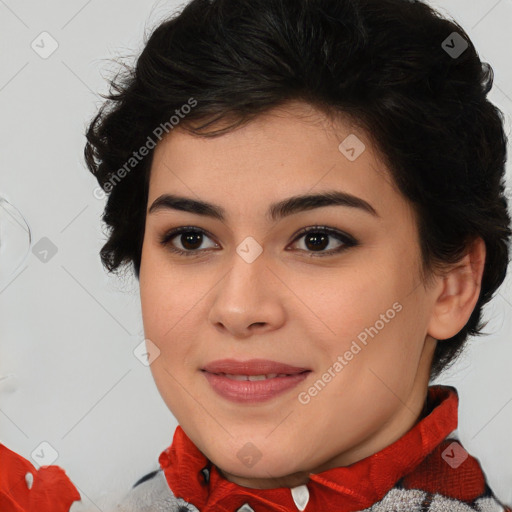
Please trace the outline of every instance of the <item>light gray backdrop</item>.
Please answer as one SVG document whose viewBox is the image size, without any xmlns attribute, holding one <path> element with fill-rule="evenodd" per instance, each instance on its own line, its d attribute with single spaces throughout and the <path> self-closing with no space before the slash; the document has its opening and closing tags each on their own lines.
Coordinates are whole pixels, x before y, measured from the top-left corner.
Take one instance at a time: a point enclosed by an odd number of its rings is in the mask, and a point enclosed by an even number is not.
<svg viewBox="0 0 512 512">
<path fill-rule="evenodd" d="M 83 164 L 84 129 L 102 101 L 98 94 L 108 92 L 105 78 L 114 70 L 108 59 L 120 54 L 136 54 L 142 49 L 144 33 L 184 3 L 174 1 L 70 0 L 0 0 L 0 195 L 10 203 L 0 203 L 2 219 L 0 262 L 6 262 L 0 275 L 0 411 L 0 442 L 35 463 L 54 463 L 64 468 L 92 510 L 103 510 L 140 477 L 158 466 L 158 456 L 171 442 L 176 422 L 159 396 L 149 370 L 132 353 L 144 338 L 136 280 L 110 278 L 101 266 L 98 253 L 104 241 L 100 219 L 105 200 L 93 196 L 97 184 Z M 463 358 L 440 382 L 457 386 L 460 395 L 459 434 L 467 450 L 479 458 L 498 497 L 512 504 L 512 400 L 511 341 L 512 289 L 510 276 L 486 310 L 489 336 L 474 339 Z M 482 58 L 494 67 L 496 81 L 489 97 L 507 116 L 507 131 L 510 137 L 512 105 L 512 69 L 510 65 L 512 45 L 512 0 L 440 0 L 431 3 L 455 19 L 468 31 Z M 26 245 L 29 230 L 31 235 L 30 245 Z"/>
</svg>

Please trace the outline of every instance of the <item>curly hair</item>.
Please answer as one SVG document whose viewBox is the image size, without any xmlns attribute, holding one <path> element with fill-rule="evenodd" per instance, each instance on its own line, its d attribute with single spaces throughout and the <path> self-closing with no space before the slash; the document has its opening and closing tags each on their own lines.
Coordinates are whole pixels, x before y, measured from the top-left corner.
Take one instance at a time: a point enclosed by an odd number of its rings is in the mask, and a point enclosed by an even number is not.
<svg viewBox="0 0 512 512">
<path fill-rule="evenodd" d="M 502 112 L 486 99 L 494 80 L 491 66 L 482 62 L 464 29 L 418 0 L 193 0 L 154 28 L 135 64 L 117 72 L 102 105 L 87 127 L 84 155 L 88 167 L 108 197 L 102 219 L 108 227 L 108 238 L 99 255 L 109 273 L 130 262 L 139 280 L 149 180 L 155 138 L 172 131 L 177 124 L 192 134 L 214 138 L 251 121 L 257 116 L 292 99 L 310 103 L 329 116 L 343 115 L 353 119 L 363 128 L 381 154 L 399 191 L 408 199 L 416 212 L 424 279 L 461 259 L 472 241 L 481 236 L 486 246 L 486 259 L 479 299 L 466 325 L 455 336 L 437 344 L 431 368 L 431 379 L 436 377 L 458 357 L 469 335 L 480 335 L 487 322 L 481 323 L 482 309 L 506 277 L 511 232 L 504 183 L 507 143 Z M 229 121 L 222 129 L 214 129 L 219 121 Z"/>
</svg>

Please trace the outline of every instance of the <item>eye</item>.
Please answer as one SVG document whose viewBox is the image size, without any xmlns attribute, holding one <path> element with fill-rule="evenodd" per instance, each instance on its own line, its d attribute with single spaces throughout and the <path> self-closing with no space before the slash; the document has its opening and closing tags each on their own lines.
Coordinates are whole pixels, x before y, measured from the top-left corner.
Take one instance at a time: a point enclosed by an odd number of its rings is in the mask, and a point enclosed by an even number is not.
<svg viewBox="0 0 512 512">
<path fill-rule="evenodd" d="M 303 238 L 304 240 L 305 252 L 309 252 L 308 256 L 313 257 L 322 257 L 337 254 L 351 247 L 358 245 L 358 242 L 351 236 L 338 230 L 324 226 L 315 226 L 311 227 L 305 228 L 299 232 L 294 242 Z M 342 244 L 337 247 L 332 249 L 327 251 L 323 251 L 329 244 L 329 238 L 333 238 Z M 307 249 L 314 249 L 310 251 Z"/>
<path fill-rule="evenodd" d="M 294 243 L 304 237 L 305 249 L 298 249 L 302 252 L 306 252 L 311 257 L 320 257 L 333 255 L 341 252 L 351 247 L 358 245 L 358 242 L 351 236 L 335 229 L 324 226 L 315 226 L 302 229 L 293 240 Z M 210 238 L 204 230 L 190 226 L 183 226 L 171 230 L 160 237 L 159 243 L 174 253 L 185 256 L 197 256 L 204 251 L 220 247 L 215 242 L 212 247 L 204 249 L 198 248 L 202 245 L 204 236 Z M 323 251 L 330 243 L 330 238 L 336 239 L 341 245 L 328 251 Z M 173 242 L 175 237 L 183 248 L 176 247 Z"/>
<path fill-rule="evenodd" d="M 199 228 L 184 226 L 176 228 L 166 233 L 160 238 L 159 243 L 167 248 L 174 253 L 186 256 L 197 256 L 199 251 L 198 247 L 201 245 L 203 236 L 206 235 L 205 231 Z M 171 243 L 172 239 L 176 238 L 181 235 L 178 239 L 184 249 L 177 248 Z M 218 247 L 215 243 L 214 245 Z"/>
</svg>

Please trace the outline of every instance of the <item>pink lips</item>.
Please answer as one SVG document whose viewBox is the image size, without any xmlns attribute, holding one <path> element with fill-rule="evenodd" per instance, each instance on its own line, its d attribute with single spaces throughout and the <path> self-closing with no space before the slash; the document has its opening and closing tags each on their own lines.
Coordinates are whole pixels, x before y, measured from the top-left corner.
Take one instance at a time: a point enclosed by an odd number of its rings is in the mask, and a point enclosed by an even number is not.
<svg viewBox="0 0 512 512">
<path fill-rule="evenodd" d="M 309 368 L 291 366 L 287 364 L 261 359 L 254 359 L 247 361 L 238 361 L 231 359 L 225 359 L 212 362 L 204 366 L 201 370 L 212 387 L 217 393 L 227 399 L 240 403 L 253 403 L 268 400 L 294 387 L 304 380 L 310 372 Z M 235 380 L 237 376 L 261 376 L 263 375 L 270 377 L 263 380 Z"/>
</svg>

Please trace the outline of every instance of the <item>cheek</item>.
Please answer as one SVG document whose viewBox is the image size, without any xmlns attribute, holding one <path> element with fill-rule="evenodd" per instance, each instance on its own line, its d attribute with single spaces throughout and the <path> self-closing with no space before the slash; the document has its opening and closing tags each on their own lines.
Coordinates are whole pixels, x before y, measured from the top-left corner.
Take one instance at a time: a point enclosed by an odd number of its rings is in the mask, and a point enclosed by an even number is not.
<svg viewBox="0 0 512 512">
<path fill-rule="evenodd" d="M 352 387 L 359 385 L 364 387 L 383 386 L 378 377 L 391 384 L 407 383 L 409 378 L 413 378 L 415 369 L 419 358 L 423 339 L 420 308 L 418 304 L 419 297 L 411 291 L 412 284 L 389 271 L 385 274 L 378 269 L 368 267 L 367 272 L 343 276 L 324 284 L 322 293 L 317 294 L 311 308 L 315 308 L 316 316 L 309 316 L 315 324 L 320 318 L 324 327 L 322 335 L 317 338 L 326 356 L 319 370 L 328 370 L 341 355 L 343 368 L 336 381 L 345 385 L 350 381 Z"/>
<path fill-rule="evenodd" d="M 324 333 L 335 343 L 342 339 L 350 345 L 350 340 L 368 337 L 367 331 L 378 322 L 380 330 L 389 324 L 382 324 L 381 315 L 391 319 L 397 316 L 396 310 L 398 306 L 394 306 L 401 294 L 395 281 L 389 271 L 385 274 L 371 267 L 367 267 L 364 272 L 359 272 L 352 268 L 333 273 L 324 280 L 314 280 L 311 276 L 295 277 L 294 281 L 298 289 L 312 289 L 316 291 L 305 296 L 303 300 L 314 314 L 306 316 L 311 323 L 320 321 Z"/>
<path fill-rule="evenodd" d="M 208 291 L 212 289 L 211 273 L 194 271 L 191 265 L 170 264 L 168 256 L 161 250 L 150 248 L 143 252 L 139 282 L 141 306 L 145 335 L 159 346 L 163 356 L 172 353 L 172 361 L 176 360 L 176 354 L 182 354 L 187 348 L 192 346 L 197 337 L 194 333 L 200 324 L 199 315 L 204 322 L 204 304 L 208 297 Z"/>
<path fill-rule="evenodd" d="M 201 297 L 201 289 L 198 285 L 189 279 L 189 273 L 185 272 L 178 266 L 172 266 L 164 259 L 163 251 L 149 250 L 143 252 L 139 282 L 142 315 L 146 336 L 150 338 L 154 336 L 156 343 L 166 345 L 182 331 L 188 317 Z"/>
</svg>

